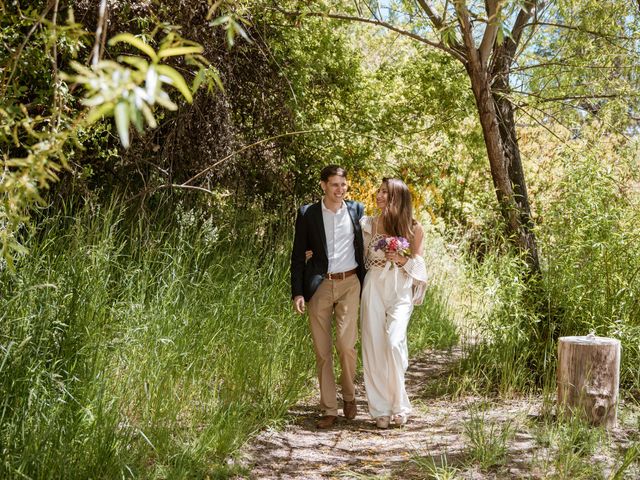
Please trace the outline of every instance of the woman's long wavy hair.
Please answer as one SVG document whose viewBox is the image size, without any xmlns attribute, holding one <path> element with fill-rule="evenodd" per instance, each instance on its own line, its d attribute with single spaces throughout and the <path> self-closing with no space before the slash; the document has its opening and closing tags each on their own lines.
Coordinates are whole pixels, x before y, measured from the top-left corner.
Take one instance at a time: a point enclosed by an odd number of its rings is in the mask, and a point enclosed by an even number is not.
<svg viewBox="0 0 640 480">
<path fill-rule="evenodd" d="M 386 232 L 391 235 L 404 237 L 410 240 L 413 238 L 413 228 L 416 222 L 413 218 L 411 195 L 407 186 L 403 181 L 398 179 L 384 177 L 381 182 L 387 187 L 388 196 L 386 209 L 382 213 L 383 225 Z"/>
</svg>

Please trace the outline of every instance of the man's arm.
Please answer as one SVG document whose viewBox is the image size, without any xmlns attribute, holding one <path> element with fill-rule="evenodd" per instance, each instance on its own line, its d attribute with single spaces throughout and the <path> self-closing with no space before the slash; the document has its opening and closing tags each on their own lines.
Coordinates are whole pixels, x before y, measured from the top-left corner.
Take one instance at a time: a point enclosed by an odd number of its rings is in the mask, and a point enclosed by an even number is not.
<svg viewBox="0 0 640 480">
<path fill-rule="evenodd" d="M 305 303 L 303 295 L 303 283 L 305 262 L 306 258 L 305 253 L 307 249 L 307 240 L 306 223 L 304 217 L 304 207 L 298 211 L 296 221 L 293 245 L 291 257 L 291 266 L 290 270 L 291 276 L 291 291 L 294 307 L 298 313 L 303 313 L 305 309 Z"/>
</svg>

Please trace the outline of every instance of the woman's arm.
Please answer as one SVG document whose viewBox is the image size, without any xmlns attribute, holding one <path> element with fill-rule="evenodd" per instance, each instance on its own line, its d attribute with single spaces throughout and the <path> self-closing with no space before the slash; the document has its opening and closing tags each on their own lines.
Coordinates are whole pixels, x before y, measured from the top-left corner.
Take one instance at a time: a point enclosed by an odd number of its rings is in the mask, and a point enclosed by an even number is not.
<svg viewBox="0 0 640 480">
<path fill-rule="evenodd" d="M 414 230 L 414 236 L 413 240 L 410 245 L 411 255 L 412 257 L 419 256 L 423 256 L 424 240 L 424 229 L 420 223 L 416 223 Z"/>
</svg>

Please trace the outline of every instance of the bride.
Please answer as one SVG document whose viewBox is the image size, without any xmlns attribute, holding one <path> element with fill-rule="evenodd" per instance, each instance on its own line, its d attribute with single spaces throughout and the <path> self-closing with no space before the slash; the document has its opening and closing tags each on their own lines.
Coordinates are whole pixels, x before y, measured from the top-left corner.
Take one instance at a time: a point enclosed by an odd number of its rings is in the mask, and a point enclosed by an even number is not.
<svg viewBox="0 0 640 480">
<path fill-rule="evenodd" d="M 361 302 L 361 326 L 364 378 L 369 410 L 379 428 L 387 428 L 391 422 L 397 425 L 405 425 L 412 409 L 406 392 L 404 375 L 408 365 L 407 329 L 413 306 L 421 304 L 424 297 L 426 286 L 426 268 L 422 257 L 424 232 L 422 227 L 412 216 L 411 195 L 405 183 L 398 179 L 384 178 L 376 194 L 376 203 L 382 214 L 375 216 L 364 216 L 361 221 L 364 238 L 366 276 L 364 281 Z"/>
</svg>

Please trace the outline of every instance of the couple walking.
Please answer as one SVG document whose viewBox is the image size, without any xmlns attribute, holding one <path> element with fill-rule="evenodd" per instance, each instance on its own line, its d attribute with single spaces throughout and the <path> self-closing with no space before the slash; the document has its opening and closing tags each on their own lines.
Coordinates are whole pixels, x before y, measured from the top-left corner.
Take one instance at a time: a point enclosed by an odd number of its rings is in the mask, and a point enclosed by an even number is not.
<svg viewBox="0 0 640 480">
<path fill-rule="evenodd" d="M 363 204 L 344 199 L 348 188 L 346 170 L 336 165 L 329 165 L 322 170 L 320 183 L 324 194 L 320 202 L 303 206 L 298 212 L 291 261 L 291 284 L 294 309 L 302 315 L 307 309 L 316 358 L 320 390 L 320 404 L 323 414 L 316 424 L 318 428 L 330 428 L 338 417 L 338 402 L 333 366 L 333 346 L 332 325 L 335 319 L 335 346 L 341 366 L 341 386 L 344 416 L 351 421 L 357 414 L 354 382 L 357 355 L 356 351 L 358 310 L 360 310 L 364 378 L 369 410 L 378 427 L 387 428 L 391 422 L 403 426 L 411 412 L 411 406 L 404 386 L 404 375 L 408 365 L 407 328 L 413 306 L 422 303 L 426 285 L 426 269 L 422 258 L 423 228 L 413 219 L 410 193 L 406 185 L 398 179 L 383 179 L 376 195 L 376 203 L 381 212 L 378 216 L 365 216 Z M 409 246 L 401 245 L 403 239 L 408 240 Z"/>
</svg>

